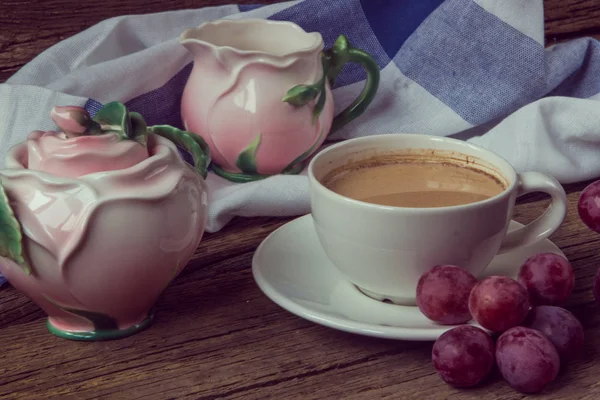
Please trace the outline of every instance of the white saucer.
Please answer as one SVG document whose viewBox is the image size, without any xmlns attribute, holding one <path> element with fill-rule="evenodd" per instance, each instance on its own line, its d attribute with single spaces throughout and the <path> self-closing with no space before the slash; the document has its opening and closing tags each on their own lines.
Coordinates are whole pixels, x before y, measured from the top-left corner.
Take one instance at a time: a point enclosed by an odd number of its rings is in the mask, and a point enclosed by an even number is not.
<svg viewBox="0 0 600 400">
<path fill-rule="evenodd" d="M 364 295 L 351 283 L 342 277 L 326 256 L 318 240 L 311 214 L 294 220 L 274 231 L 263 241 L 256 251 L 253 258 L 253 275 L 260 289 L 275 303 L 296 315 L 319 324 L 344 331 L 364 335 L 384 338 L 410 340 L 435 340 L 444 332 L 453 327 L 439 325 L 427 319 L 416 307 L 396 305 L 380 302 Z M 537 244 L 495 257 L 483 275 L 505 275 L 515 278 L 521 265 L 529 256 L 542 252 L 554 252 L 563 255 L 558 247 L 548 240 L 543 240 Z M 511 221 L 509 230 L 522 226 L 517 222 Z"/>
</svg>

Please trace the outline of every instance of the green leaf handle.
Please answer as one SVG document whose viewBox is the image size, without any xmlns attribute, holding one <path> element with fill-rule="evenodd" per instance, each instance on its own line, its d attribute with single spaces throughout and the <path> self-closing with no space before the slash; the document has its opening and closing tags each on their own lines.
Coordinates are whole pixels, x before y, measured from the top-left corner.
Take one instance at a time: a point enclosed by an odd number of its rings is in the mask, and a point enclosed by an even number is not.
<svg viewBox="0 0 600 400">
<path fill-rule="evenodd" d="M 367 53 L 357 48 L 352 47 L 344 35 L 340 35 L 331 49 L 325 50 L 325 57 L 329 59 L 329 69 L 327 73 L 328 78 L 332 86 L 337 77 L 346 63 L 351 62 L 358 63 L 365 69 L 367 76 L 365 86 L 359 95 L 350 105 L 334 118 L 330 133 L 334 132 L 350 122 L 363 113 L 374 98 L 378 88 L 380 80 L 380 74 L 379 67 L 375 60 Z"/>
<path fill-rule="evenodd" d="M 148 127 L 148 131 L 171 141 L 177 145 L 183 148 L 191 154 L 194 162 L 194 167 L 203 178 L 207 178 L 207 170 L 211 160 L 209 148 L 205 141 L 199 136 L 191 132 L 181 130 L 177 128 L 167 125 L 157 125 Z"/>
</svg>

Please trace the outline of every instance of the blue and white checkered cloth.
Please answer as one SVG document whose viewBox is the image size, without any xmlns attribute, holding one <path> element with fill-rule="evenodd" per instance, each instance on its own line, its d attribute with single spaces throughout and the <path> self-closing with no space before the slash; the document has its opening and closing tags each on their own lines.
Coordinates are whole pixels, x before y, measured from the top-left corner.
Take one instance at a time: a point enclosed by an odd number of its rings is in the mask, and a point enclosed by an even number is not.
<svg viewBox="0 0 600 400">
<path fill-rule="evenodd" d="M 93 113 L 101 104 L 114 100 L 125 102 L 130 109 L 142 113 L 150 124 L 166 123 L 181 127 L 179 108 L 181 94 L 191 69 L 192 57 L 177 39 L 184 29 L 218 18 L 263 18 L 293 21 L 308 31 L 320 31 L 328 48 L 339 34 L 345 34 L 354 45 L 372 54 L 381 68 L 380 90 L 366 113 L 331 137 L 336 139 L 399 132 L 416 132 L 431 135 L 455 136 L 482 145 L 504 156 L 520 171 L 535 170 L 551 174 L 564 183 L 600 177 L 600 47 L 596 40 L 585 38 L 544 48 L 543 0 L 301 0 L 265 6 L 226 6 L 143 15 L 117 17 L 102 22 L 46 50 L 0 86 L 0 157 L 2 162 L 8 148 L 23 140 L 30 131 L 37 129 L 54 129 L 48 113 L 53 105 L 84 105 Z M 244 184 L 232 184 L 209 173 L 210 198 L 208 231 L 217 231 L 235 216 L 284 216 L 299 215 L 310 211 L 306 176 L 276 176 L 262 181 Z M 356 66 L 348 66 L 336 82 L 334 93 L 337 111 L 348 104 L 363 87 L 364 72 Z"/>
</svg>

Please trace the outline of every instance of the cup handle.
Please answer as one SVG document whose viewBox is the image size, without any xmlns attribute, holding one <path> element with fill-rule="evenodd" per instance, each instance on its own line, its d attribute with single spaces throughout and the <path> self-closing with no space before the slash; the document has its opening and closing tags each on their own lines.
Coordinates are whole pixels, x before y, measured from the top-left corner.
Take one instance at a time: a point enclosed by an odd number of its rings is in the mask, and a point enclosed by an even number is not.
<svg viewBox="0 0 600 400">
<path fill-rule="evenodd" d="M 556 231 L 563 221 L 566 215 L 568 204 L 566 194 L 560 183 L 550 176 L 536 172 L 527 172 L 518 175 L 518 196 L 533 192 L 543 192 L 551 195 L 551 203 L 544 213 L 534 221 L 527 225 L 508 233 L 503 240 L 499 253 L 505 253 L 520 247 L 530 245 L 546 238 Z"/>
<path fill-rule="evenodd" d="M 352 46 L 344 35 L 340 35 L 332 47 L 326 50 L 324 54 L 326 59 L 324 64 L 327 66 L 327 76 L 332 87 L 337 77 L 346 63 L 353 62 L 360 64 L 365 70 L 367 74 L 367 78 L 363 89 L 357 98 L 345 109 L 336 116 L 333 121 L 330 133 L 334 132 L 353 120 L 364 112 L 375 96 L 380 82 L 380 71 L 377 62 L 366 52 Z"/>
</svg>

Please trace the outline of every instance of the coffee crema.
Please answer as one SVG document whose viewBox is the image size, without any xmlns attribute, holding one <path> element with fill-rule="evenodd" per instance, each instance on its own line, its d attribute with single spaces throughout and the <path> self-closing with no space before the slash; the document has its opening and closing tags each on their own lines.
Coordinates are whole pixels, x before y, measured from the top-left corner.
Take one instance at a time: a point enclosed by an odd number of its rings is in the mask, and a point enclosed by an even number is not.
<svg viewBox="0 0 600 400">
<path fill-rule="evenodd" d="M 399 155 L 374 158 L 349 164 L 338 168 L 327 174 L 321 181 L 329 189 L 343 196 L 362 201 L 379 205 L 414 208 L 427 208 L 452 206 L 468 204 L 484 200 L 499 194 L 507 188 L 498 178 L 474 167 L 462 165 L 448 158 L 414 157 L 404 157 Z"/>
</svg>

